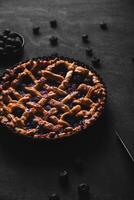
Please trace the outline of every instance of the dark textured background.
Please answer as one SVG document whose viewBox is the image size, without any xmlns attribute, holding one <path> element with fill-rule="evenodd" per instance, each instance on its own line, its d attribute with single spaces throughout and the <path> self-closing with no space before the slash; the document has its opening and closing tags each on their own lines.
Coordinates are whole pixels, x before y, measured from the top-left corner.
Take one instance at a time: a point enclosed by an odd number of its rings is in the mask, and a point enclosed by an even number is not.
<svg viewBox="0 0 134 200">
<path fill-rule="evenodd" d="M 114 128 L 117 128 L 131 150 L 134 145 L 134 125 L 133 121 L 134 111 L 134 92 L 133 88 L 134 76 L 134 64 L 131 59 L 134 55 L 134 0 L 53 0 L 37 0 L 22 1 L 16 0 L 0 0 L 0 31 L 8 27 L 15 31 L 23 34 L 25 39 L 25 50 L 23 60 L 28 58 L 46 55 L 57 52 L 62 55 L 68 56 L 89 63 L 89 59 L 85 54 L 85 50 L 86 46 L 91 46 L 96 54 L 101 60 L 102 66 L 96 70 L 103 77 L 108 89 L 108 98 L 107 107 L 104 116 L 92 130 L 86 130 L 90 133 L 83 138 L 67 143 L 60 145 L 41 147 L 36 146 L 34 149 L 29 144 L 21 145 L 20 140 L 18 144 L 13 140 L 0 129 L 0 200 L 46 200 L 51 193 L 56 192 L 65 200 L 73 200 L 78 199 L 76 189 L 78 184 L 83 181 L 87 182 L 91 188 L 91 199 L 120 200 L 129 200 L 134 199 L 134 166 L 116 138 L 114 132 Z M 58 177 L 59 171 L 65 167 L 69 172 L 69 185 L 66 189 L 61 187 L 58 181 Z M 73 160 L 79 156 L 83 161 L 83 170 L 78 173 L 73 166 Z M 56 35 L 59 39 L 59 43 L 57 47 L 51 47 L 49 43 L 49 36 Z M 37 36 L 32 35 L 32 26 L 36 24 L 41 26 L 41 34 Z M 86 32 L 89 35 L 90 43 L 85 46 L 81 41 L 81 35 Z M 50 28 L 49 23 L 50 19 L 57 19 L 59 28 L 55 29 Z M 108 23 L 108 30 L 103 32 L 100 28 L 99 23 L 104 20 Z M 15 61 L 1 62 L 0 67 L 1 72 Z"/>
</svg>

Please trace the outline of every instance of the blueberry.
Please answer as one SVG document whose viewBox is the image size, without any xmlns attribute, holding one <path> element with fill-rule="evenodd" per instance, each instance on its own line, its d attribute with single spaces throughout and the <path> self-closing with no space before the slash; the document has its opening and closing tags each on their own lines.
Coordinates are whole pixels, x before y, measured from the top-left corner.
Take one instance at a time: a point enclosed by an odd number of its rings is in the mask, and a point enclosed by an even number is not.
<svg viewBox="0 0 134 200">
<path fill-rule="evenodd" d="M 33 26 L 33 33 L 37 35 L 38 33 L 39 35 L 40 27 L 39 26 Z"/>
<path fill-rule="evenodd" d="M 8 37 L 5 35 L 3 37 L 3 41 L 6 42 Z"/>
<path fill-rule="evenodd" d="M 100 66 L 100 59 L 95 57 L 91 60 L 93 66 L 95 67 Z"/>
<path fill-rule="evenodd" d="M 93 54 L 93 50 L 91 48 L 87 48 L 86 50 L 86 54 L 89 56 L 92 56 Z"/>
<path fill-rule="evenodd" d="M 8 36 L 9 35 L 11 31 L 9 29 L 5 29 L 3 32 L 3 34 Z"/>
<path fill-rule="evenodd" d="M 107 30 L 108 28 L 106 23 L 105 22 L 101 22 L 100 24 L 100 28 L 103 30 Z"/>
<path fill-rule="evenodd" d="M 5 48 L 4 48 L 7 53 L 11 53 L 13 49 L 11 45 L 5 45 Z"/>
<path fill-rule="evenodd" d="M 50 42 L 52 46 L 56 46 L 58 42 L 58 38 L 55 36 L 51 36 L 49 39 Z"/>
<path fill-rule="evenodd" d="M 0 40 L 3 40 L 3 34 L 0 34 Z"/>
<path fill-rule="evenodd" d="M 4 42 L 0 40 L 0 47 L 4 47 Z"/>
<path fill-rule="evenodd" d="M 55 193 L 53 193 L 49 198 L 49 200 L 60 200 L 59 196 Z"/>
<path fill-rule="evenodd" d="M 56 20 L 52 20 L 51 19 L 50 24 L 52 28 L 56 28 L 57 26 L 57 21 Z"/>
<path fill-rule="evenodd" d="M 11 38 L 7 38 L 6 43 L 11 45 L 12 43 L 13 45 L 13 40 Z"/>
<path fill-rule="evenodd" d="M 16 38 L 17 36 L 17 34 L 13 32 L 12 31 L 9 35 L 10 38 Z"/>
<path fill-rule="evenodd" d="M 64 170 L 60 172 L 59 177 L 62 184 L 63 182 L 63 184 L 68 182 L 68 174 L 67 170 Z"/>
<path fill-rule="evenodd" d="M 21 48 L 22 46 L 22 45 L 21 41 L 16 39 L 16 40 L 13 41 L 13 45 L 17 47 L 15 48 Z"/>
<path fill-rule="evenodd" d="M 82 183 L 78 185 L 78 189 L 77 187 L 79 197 L 85 197 L 89 196 L 89 192 L 90 190 L 88 184 L 84 183 Z"/>
<path fill-rule="evenodd" d="M 132 59 L 132 62 L 134 62 L 134 56 Z"/>
<path fill-rule="evenodd" d="M 51 106 L 47 104 L 47 105 L 44 106 L 44 107 L 48 112 L 51 108 Z"/>
<path fill-rule="evenodd" d="M 88 43 L 89 42 L 88 37 L 88 35 L 87 34 L 83 34 L 82 37 L 82 39 L 84 43 Z"/>
</svg>

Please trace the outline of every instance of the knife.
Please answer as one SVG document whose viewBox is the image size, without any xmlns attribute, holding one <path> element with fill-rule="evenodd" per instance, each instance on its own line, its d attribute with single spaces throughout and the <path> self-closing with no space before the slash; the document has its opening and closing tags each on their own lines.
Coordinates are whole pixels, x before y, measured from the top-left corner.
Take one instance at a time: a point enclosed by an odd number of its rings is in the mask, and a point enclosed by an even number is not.
<svg viewBox="0 0 134 200">
<path fill-rule="evenodd" d="M 127 153 L 129 157 L 132 161 L 134 164 L 134 158 L 125 144 L 123 140 L 119 134 L 117 130 L 115 130 L 116 135 L 123 147 Z"/>
</svg>

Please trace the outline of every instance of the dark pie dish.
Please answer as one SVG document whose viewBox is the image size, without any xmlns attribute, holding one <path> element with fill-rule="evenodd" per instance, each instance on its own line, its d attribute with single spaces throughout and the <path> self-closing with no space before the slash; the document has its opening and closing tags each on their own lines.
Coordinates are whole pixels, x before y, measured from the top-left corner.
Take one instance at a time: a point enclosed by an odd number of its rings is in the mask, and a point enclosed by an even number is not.
<svg viewBox="0 0 134 200">
<path fill-rule="evenodd" d="M 12 59 L 17 58 L 23 54 L 24 46 L 24 37 L 20 34 L 16 32 L 11 32 L 8 34 L 4 33 L 0 35 L 0 59 L 4 60 L 7 59 Z"/>
<path fill-rule="evenodd" d="M 106 100 L 107 93 L 104 84 L 101 79 L 92 68 L 84 64 L 69 58 L 61 57 L 53 57 L 49 57 L 37 58 L 22 62 L 5 71 L 5 72 L 0 78 L 0 124 L 11 131 L 14 134 L 35 140 L 54 141 L 60 140 L 81 133 L 90 126 L 93 125 L 103 112 Z"/>
</svg>

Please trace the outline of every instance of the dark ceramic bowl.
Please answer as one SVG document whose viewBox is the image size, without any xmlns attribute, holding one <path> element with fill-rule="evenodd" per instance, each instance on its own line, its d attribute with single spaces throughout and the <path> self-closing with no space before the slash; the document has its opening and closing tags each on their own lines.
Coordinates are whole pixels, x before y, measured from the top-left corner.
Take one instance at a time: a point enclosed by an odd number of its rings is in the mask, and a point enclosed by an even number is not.
<svg viewBox="0 0 134 200">
<path fill-rule="evenodd" d="M 5 60 L 9 59 L 10 60 L 15 59 L 23 55 L 24 45 L 24 37 L 20 34 L 16 32 L 14 32 L 14 33 L 20 42 L 21 45 L 17 48 L 17 46 L 14 50 L 7 52 L 9 53 L 5 52 L 1 54 L 0 55 L 0 59 L 4 61 Z"/>
</svg>

